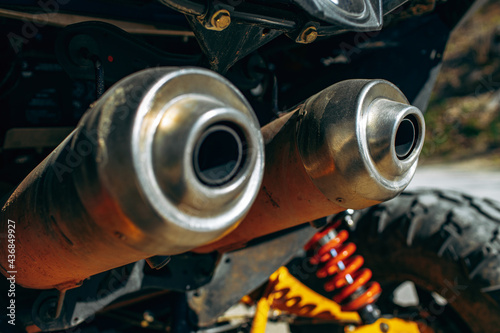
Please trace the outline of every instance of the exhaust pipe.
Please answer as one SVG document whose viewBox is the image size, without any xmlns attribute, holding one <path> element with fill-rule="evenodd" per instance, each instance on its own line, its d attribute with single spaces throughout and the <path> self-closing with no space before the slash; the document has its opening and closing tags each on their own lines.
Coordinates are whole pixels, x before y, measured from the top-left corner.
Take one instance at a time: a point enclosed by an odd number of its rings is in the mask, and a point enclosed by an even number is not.
<svg viewBox="0 0 500 333">
<path fill-rule="evenodd" d="M 393 198 L 405 189 L 413 177 L 424 140 L 425 126 L 423 116 L 419 109 L 410 105 L 401 91 L 395 85 L 383 80 L 349 80 L 335 84 L 310 98 L 297 110 L 265 126 L 261 129 L 266 145 L 266 158 L 265 173 L 262 187 L 254 205 L 245 219 L 234 231 L 216 242 L 196 249 L 196 252 L 227 251 L 239 248 L 252 239 L 348 209 L 362 209 Z"/>
<path fill-rule="evenodd" d="M 55 288 L 62 290 L 74 287 L 91 275 L 155 255 L 171 255 L 181 253 L 213 241 L 234 228 L 244 217 L 257 196 L 263 176 L 264 146 L 257 119 L 244 97 L 224 78 L 208 70 L 196 69 L 159 68 L 139 72 L 117 83 L 87 112 L 73 133 L 52 152 L 17 188 L 2 208 L 0 224 L 2 234 L 9 234 L 8 230 L 15 226 L 15 264 L 8 263 L 8 246 L 0 246 L 0 264 L 3 275 L 16 270 L 16 282 L 24 287 L 40 289 Z"/>
</svg>

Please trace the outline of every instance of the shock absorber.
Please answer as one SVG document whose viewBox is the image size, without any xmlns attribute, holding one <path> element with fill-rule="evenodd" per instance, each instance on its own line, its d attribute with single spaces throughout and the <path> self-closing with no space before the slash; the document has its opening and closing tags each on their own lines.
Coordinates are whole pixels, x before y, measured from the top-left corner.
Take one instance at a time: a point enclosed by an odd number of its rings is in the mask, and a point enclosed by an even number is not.
<svg viewBox="0 0 500 333">
<path fill-rule="evenodd" d="M 370 281 L 373 272 L 367 268 L 363 268 L 364 258 L 360 255 L 355 255 L 356 245 L 351 242 L 347 242 L 349 235 L 347 230 L 339 229 L 342 223 L 352 224 L 352 210 L 348 210 L 342 214 L 335 216 L 331 222 L 321 231 L 317 233 L 305 246 L 305 250 L 312 253 L 310 260 L 311 264 L 318 266 L 316 276 L 327 281 L 323 286 L 325 292 L 333 294 L 332 300 L 341 305 L 342 311 L 357 311 L 364 322 L 369 323 L 375 322 L 380 316 L 380 311 L 374 303 L 380 295 L 382 290 L 378 282 Z"/>
</svg>

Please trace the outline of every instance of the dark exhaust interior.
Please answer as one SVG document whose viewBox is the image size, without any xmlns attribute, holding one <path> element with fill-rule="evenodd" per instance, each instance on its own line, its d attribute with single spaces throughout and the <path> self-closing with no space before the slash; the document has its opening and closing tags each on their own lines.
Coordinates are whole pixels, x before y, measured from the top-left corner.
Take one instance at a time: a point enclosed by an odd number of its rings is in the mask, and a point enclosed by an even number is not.
<svg viewBox="0 0 500 333">
<path fill-rule="evenodd" d="M 245 140 L 241 134 L 234 127 L 224 123 L 219 123 L 211 126 L 204 131 L 196 145 L 194 153 L 194 169 L 197 176 L 202 183 L 211 186 L 219 186 L 227 183 L 236 175 L 243 165 L 244 159 L 244 153 L 243 148 Z"/>
<path fill-rule="evenodd" d="M 412 115 L 408 115 L 400 123 L 396 133 L 395 142 L 395 147 L 396 155 L 399 160 L 403 160 L 410 156 L 414 149 L 417 141 L 418 131 L 419 131 L 418 126 L 419 126 L 416 120 Z"/>
</svg>

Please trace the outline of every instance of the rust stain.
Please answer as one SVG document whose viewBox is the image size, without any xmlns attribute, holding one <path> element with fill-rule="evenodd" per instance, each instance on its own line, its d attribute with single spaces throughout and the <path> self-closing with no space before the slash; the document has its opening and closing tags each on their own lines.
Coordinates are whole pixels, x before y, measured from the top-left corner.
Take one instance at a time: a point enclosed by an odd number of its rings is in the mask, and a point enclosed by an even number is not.
<svg viewBox="0 0 500 333">
<path fill-rule="evenodd" d="M 271 203 L 274 206 L 272 207 L 280 208 L 279 204 L 272 198 L 272 193 L 269 193 L 264 185 L 263 190 L 264 192 L 269 199 Z"/>
<path fill-rule="evenodd" d="M 74 244 L 64 233 L 53 215 L 50 215 L 50 218 L 52 222 L 53 228 L 53 229 L 59 233 L 62 237 L 69 245 L 74 246 Z"/>
</svg>

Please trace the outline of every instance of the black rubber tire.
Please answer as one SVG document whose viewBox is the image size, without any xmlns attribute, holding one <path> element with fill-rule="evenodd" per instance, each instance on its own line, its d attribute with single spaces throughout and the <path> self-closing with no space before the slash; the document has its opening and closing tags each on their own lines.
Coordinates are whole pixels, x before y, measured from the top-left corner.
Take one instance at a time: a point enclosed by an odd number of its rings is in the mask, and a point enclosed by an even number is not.
<svg viewBox="0 0 500 333">
<path fill-rule="evenodd" d="M 356 212 L 354 217 L 355 223 L 351 238 L 365 259 L 365 266 L 374 271 L 373 280 L 379 281 L 382 285 L 397 284 L 403 281 L 413 281 L 418 287 L 435 292 L 446 298 L 448 304 L 461 319 L 468 328 L 462 326 L 464 332 L 500 332 L 500 203 L 487 199 L 479 199 L 453 191 L 422 190 L 414 192 L 406 192 L 395 199 L 363 211 Z M 455 328 L 449 332 L 458 332 Z"/>
</svg>

